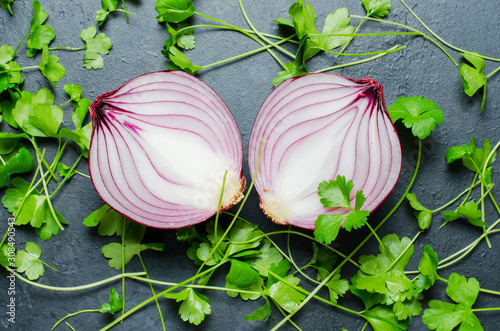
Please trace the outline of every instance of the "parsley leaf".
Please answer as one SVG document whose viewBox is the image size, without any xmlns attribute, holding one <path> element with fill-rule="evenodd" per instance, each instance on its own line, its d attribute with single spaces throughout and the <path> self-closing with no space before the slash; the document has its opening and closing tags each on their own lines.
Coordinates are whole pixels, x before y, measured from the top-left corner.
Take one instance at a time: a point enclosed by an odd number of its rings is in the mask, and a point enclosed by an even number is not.
<svg viewBox="0 0 500 331">
<path fill-rule="evenodd" d="M 27 278 L 30 280 L 36 280 L 40 277 L 44 275 L 44 267 L 42 262 L 39 258 L 42 252 L 39 246 L 35 243 L 31 242 L 27 242 L 25 246 L 25 250 L 18 250 L 15 256 L 15 265 L 19 273 L 25 273 Z"/>
<path fill-rule="evenodd" d="M 366 11 L 368 16 L 376 18 L 382 18 L 388 15 L 389 15 L 389 10 L 391 7 L 390 0 L 361 0 L 362 3 Z"/>
<path fill-rule="evenodd" d="M 104 33 L 100 33 L 96 35 L 97 31 L 96 26 L 92 26 L 84 30 L 80 33 L 80 37 L 86 44 L 86 48 L 84 58 L 84 62 L 83 66 L 89 70 L 94 69 L 99 69 L 103 67 L 104 63 L 103 59 L 100 54 L 107 55 L 109 51 L 112 46 L 112 42 Z"/>
<path fill-rule="evenodd" d="M 438 259 L 437 252 L 436 254 L 430 245 L 426 245 L 423 251 L 423 255 L 419 262 L 418 269 L 421 273 L 417 279 L 414 284 L 417 291 L 421 292 L 421 291 L 429 289 L 434 284 L 437 277 L 437 269 L 439 261 Z"/>
<path fill-rule="evenodd" d="M 155 5 L 155 9 L 158 13 L 157 18 L 158 22 L 163 23 L 179 23 L 183 21 L 191 16 L 195 13 L 195 9 L 193 4 L 191 0 L 157 0 Z"/>
<path fill-rule="evenodd" d="M 264 294 L 269 295 L 273 300 L 277 304 L 289 313 L 297 311 L 301 302 L 305 299 L 305 294 L 295 289 L 287 284 L 289 283 L 293 285 L 298 286 L 300 279 L 292 275 L 287 275 L 289 276 L 284 277 L 284 282 L 280 280 L 265 289 Z"/>
<path fill-rule="evenodd" d="M 406 330 L 408 321 L 401 321 L 398 319 L 390 306 L 378 305 L 373 308 L 362 313 L 362 316 L 365 318 L 375 331 L 393 331 Z"/>
<path fill-rule="evenodd" d="M 304 61 L 306 61 L 321 51 L 328 51 L 338 47 L 349 41 L 351 37 L 347 36 L 336 36 L 333 34 L 353 34 L 354 28 L 349 26 L 350 20 L 347 8 L 336 9 L 335 13 L 330 13 L 325 20 L 321 35 L 316 26 L 316 16 L 315 11 L 310 3 L 305 4 L 303 0 L 297 0 L 297 2 L 292 4 L 289 9 L 289 14 L 293 21 L 293 24 L 299 41 L 309 39 L 303 52 Z M 278 20 L 279 24 L 283 20 Z"/>
<path fill-rule="evenodd" d="M 179 25 L 178 30 L 176 30 L 167 23 L 166 25 L 167 29 L 170 35 L 170 39 L 167 40 L 164 47 L 165 49 L 169 49 L 171 45 L 172 46 L 176 45 L 183 49 L 190 50 L 195 48 L 195 38 L 193 34 L 195 29 L 191 28 L 187 28 L 187 24 L 183 23 Z"/>
<path fill-rule="evenodd" d="M 145 234 L 146 228 L 144 225 L 134 222 L 130 222 L 129 227 L 125 230 L 124 235 L 123 248 L 121 243 L 114 242 L 102 247 L 101 251 L 105 257 L 110 259 L 108 263 L 112 268 L 118 269 L 122 269 L 122 264 L 126 265 L 135 255 L 139 255 L 143 251 L 150 249 L 162 251 L 165 245 L 166 244 L 156 243 L 142 244 L 141 242 Z M 122 248 L 124 251 L 124 259 L 122 262 Z"/>
<path fill-rule="evenodd" d="M 487 183 L 491 183 L 491 179 L 492 167 L 487 167 L 495 161 L 496 157 L 496 151 L 489 158 L 492 148 L 487 138 L 484 139 L 482 148 L 476 148 L 475 137 L 473 136 L 469 145 L 455 146 L 448 149 L 445 155 L 447 163 L 451 163 L 457 160 L 461 159 L 464 166 L 468 169 L 482 176 L 483 169 L 486 167 L 485 179 Z"/>
<path fill-rule="evenodd" d="M 7 154 L 1 155 L 0 172 L 0 188 L 10 183 L 10 175 L 17 173 L 23 173 L 32 171 L 34 167 L 34 161 L 33 157 L 26 147 L 22 144 L 18 143 L 12 151 Z M 4 142 L 1 139 L 0 142 Z"/>
<path fill-rule="evenodd" d="M 58 62 L 59 58 L 53 55 L 49 55 L 48 45 L 44 45 L 43 47 L 41 60 L 40 61 L 39 68 L 42 73 L 44 77 L 46 77 L 53 86 L 56 87 L 57 82 L 65 76 L 66 71 L 63 65 Z"/>
<path fill-rule="evenodd" d="M 259 308 L 252 313 L 245 316 L 244 320 L 247 321 L 251 321 L 262 320 L 267 321 L 272 312 L 271 305 L 268 299 L 266 298 L 265 297 L 266 302 L 263 306 Z"/>
<path fill-rule="evenodd" d="M 439 106 L 432 101 L 420 96 L 413 97 L 400 97 L 396 100 L 395 104 L 388 107 L 387 109 L 391 118 L 394 123 L 401 118 L 403 123 L 407 128 L 411 128 L 413 135 L 421 139 L 425 139 L 435 128 L 436 124 L 441 124 L 443 120 L 443 111 L 436 108 Z"/>
<path fill-rule="evenodd" d="M 89 227 L 94 227 L 98 225 L 98 234 L 101 236 L 111 236 L 115 235 L 122 236 L 125 228 L 126 230 L 130 222 L 131 221 L 125 218 L 117 212 L 109 207 L 109 205 L 105 204 L 100 208 L 96 210 L 84 219 L 83 224 Z"/>
<path fill-rule="evenodd" d="M 201 294 L 196 292 L 191 288 L 187 288 L 178 293 L 167 293 L 163 296 L 170 299 L 174 299 L 178 302 L 183 302 L 180 306 L 179 311 L 182 320 L 187 321 L 195 325 L 198 325 L 204 320 L 205 316 L 211 314 L 211 309 L 210 302 L 209 298 Z"/>
<path fill-rule="evenodd" d="M 238 288 L 245 288 L 250 286 L 256 282 L 260 277 L 259 273 L 256 270 L 246 263 L 235 259 L 230 259 L 231 265 L 229 273 L 226 276 L 226 281 L 230 284 L 235 286 Z"/>
<path fill-rule="evenodd" d="M 162 54 L 171 61 L 167 65 L 170 70 L 182 70 L 192 75 L 194 75 L 201 69 L 204 67 L 193 64 L 184 54 L 174 46 L 170 46 L 169 48 L 162 51 Z"/>
<path fill-rule="evenodd" d="M 453 221 L 462 217 L 465 217 L 472 225 L 480 227 L 487 226 L 485 222 L 480 219 L 482 215 L 481 210 L 479 210 L 477 205 L 474 201 L 470 201 L 460 206 L 454 211 L 442 211 L 441 213 L 445 216 L 444 220 L 447 222 Z"/>
<path fill-rule="evenodd" d="M 414 193 L 408 193 L 407 192 L 406 197 L 410 203 L 411 206 L 414 210 L 414 214 L 417 218 L 419 226 L 422 230 L 428 229 L 430 226 L 432 219 L 432 211 L 422 206 L 417 200 L 416 194 Z"/>
<path fill-rule="evenodd" d="M 474 277 L 468 280 L 463 276 L 454 273 L 450 275 L 446 292 L 448 295 L 456 304 L 435 300 L 429 301 L 429 309 L 425 309 L 422 320 L 431 330 L 445 331 L 453 329 L 461 323 L 464 329 L 475 330 L 483 330 L 477 318 L 471 310 L 479 293 L 479 283 Z"/>
<path fill-rule="evenodd" d="M 107 303 L 103 303 L 100 309 L 99 308 L 99 312 L 104 313 L 110 313 L 114 315 L 115 313 L 120 311 L 123 307 L 123 300 L 119 295 L 115 289 L 111 287 L 109 291 L 109 302 Z"/>
<path fill-rule="evenodd" d="M 13 61 L 15 53 L 15 49 L 11 46 L 5 44 L 0 47 L 0 92 L 14 87 L 22 83 L 24 79 L 20 72 L 20 67 Z"/>
<path fill-rule="evenodd" d="M 325 181 L 319 184 L 318 191 L 318 195 L 323 198 L 319 199 L 325 208 L 342 208 L 341 214 L 327 214 L 319 215 L 315 223 L 316 229 L 314 232 L 315 240 L 329 244 L 334 241 L 337 236 L 341 226 L 347 231 L 359 228 L 365 224 L 368 216 L 369 212 L 365 210 L 360 210 L 365 200 L 362 191 L 357 191 L 354 200 L 355 207 L 351 208 L 351 192 L 354 187 L 352 180 L 346 181 L 346 177 L 338 175 L 336 180 Z"/>
<path fill-rule="evenodd" d="M 388 234 L 382 240 L 383 245 L 380 248 L 381 253 L 376 256 L 372 255 L 364 255 L 359 258 L 360 268 L 358 272 L 355 287 L 361 290 L 366 290 L 369 292 L 383 294 L 385 297 L 381 303 L 392 304 L 395 302 L 401 302 L 412 297 L 414 288 L 411 280 L 406 277 L 404 270 L 413 254 L 414 246 L 410 245 L 411 241 L 409 238 L 405 237 L 400 240 L 396 234 Z"/>
<path fill-rule="evenodd" d="M 485 62 L 483 58 L 477 56 L 476 57 L 477 53 L 461 53 L 464 57 L 472 66 L 466 63 L 462 63 L 459 67 L 459 71 L 462 81 L 464 87 L 464 91 L 468 96 L 472 96 L 483 86 L 483 98 L 481 106 L 481 112 L 483 112 L 485 103 L 486 96 L 487 82 L 487 78 L 484 74 L 485 66 Z"/>
<path fill-rule="evenodd" d="M 57 106 L 53 105 L 54 100 L 54 96 L 48 88 L 43 88 L 32 95 L 29 91 L 23 91 L 20 98 L 16 103 L 14 108 L 12 111 L 12 115 L 23 131 L 32 136 L 45 137 L 57 137 L 58 130 L 63 118 L 63 110 Z"/>
</svg>

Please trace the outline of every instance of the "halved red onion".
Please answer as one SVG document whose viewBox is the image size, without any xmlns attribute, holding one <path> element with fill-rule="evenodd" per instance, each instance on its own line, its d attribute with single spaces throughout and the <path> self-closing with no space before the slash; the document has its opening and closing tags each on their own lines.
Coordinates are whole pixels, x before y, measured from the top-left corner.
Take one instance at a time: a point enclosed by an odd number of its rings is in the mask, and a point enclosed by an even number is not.
<svg viewBox="0 0 500 331">
<path fill-rule="evenodd" d="M 205 83 L 196 77 L 180 71 L 164 71 L 145 74 L 133 79 L 114 91 L 98 96 L 90 108 L 93 124 L 93 129 L 89 155 L 89 165 L 92 181 L 98 193 L 109 206 L 129 218 L 145 225 L 160 228 L 178 228 L 198 223 L 214 215 L 217 211 L 224 175 L 227 170 L 222 205 L 223 210 L 241 201 L 245 180 L 242 176 L 242 143 L 238 127 L 231 113 L 220 97 Z"/>
<path fill-rule="evenodd" d="M 324 180 L 335 179 L 339 174 L 353 180 L 355 186 L 350 197 L 353 202 L 356 190 L 362 190 L 366 198 L 362 210 L 373 211 L 391 192 L 399 177 L 402 161 L 400 141 L 385 106 L 382 85 L 368 78 L 355 80 L 332 74 L 324 73 L 307 75 L 285 81 L 276 87 L 266 99 L 260 109 L 253 127 L 249 144 L 249 168 L 259 195 L 262 209 L 275 223 L 288 224 L 313 230 L 318 215 L 330 213 L 342 213 L 346 211 L 323 207 L 318 196 L 318 184 Z M 263 148 L 258 174 L 253 174 L 259 155 L 262 138 Z"/>
</svg>

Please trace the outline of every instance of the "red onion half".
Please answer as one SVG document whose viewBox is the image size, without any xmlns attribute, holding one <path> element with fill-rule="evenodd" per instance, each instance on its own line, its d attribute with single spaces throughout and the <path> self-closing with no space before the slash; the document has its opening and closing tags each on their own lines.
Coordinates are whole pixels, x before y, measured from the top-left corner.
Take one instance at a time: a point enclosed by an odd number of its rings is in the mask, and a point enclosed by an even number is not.
<svg viewBox="0 0 500 331">
<path fill-rule="evenodd" d="M 391 192 L 399 177 L 402 161 L 400 141 L 385 106 L 382 85 L 368 78 L 353 80 L 337 75 L 324 73 L 307 75 L 285 81 L 276 87 L 266 99 L 260 109 L 253 127 L 249 144 L 249 168 L 259 194 L 262 208 L 268 217 L 278 224 L 289 224 L 314 230 L 317 217 L 322 214 L 333 213 L 344 213 L 345 210 L 323 207 L 318 196 L 318 184 L 325 180 L 334 179 L 339 175 L 345 176 L 347 180 L 352 179 L 355 186 L 351 194 L 351 202 L 355 197 L 355 191 L 362 190 L 366 198 L 362 210 L 373 211 Z M 262 139 L 264 142 L 258 174 L 254 174 Z"/>
<path fill-rule="evenodd" d="M 240 133 L 234 118 L 223 101 L 208 85 L 192 75 L 178 71 L 164 71 L 145 74 L 131 80 L 116 90 L 99 96 L 90 107 L 93 124 L 93 129 L 89 155 L 89 165 L 92 181 L 98 193 L 109 206 L 129 218 L 145 225 L 160 228 L 179 228 L 198 223 L 214 215 L 217 211 L 224 175 L 227 170 L 222 205 L 223 210 L 241 201 L 245 180 L 242 176 L 242 145 Z"/>
</svg>

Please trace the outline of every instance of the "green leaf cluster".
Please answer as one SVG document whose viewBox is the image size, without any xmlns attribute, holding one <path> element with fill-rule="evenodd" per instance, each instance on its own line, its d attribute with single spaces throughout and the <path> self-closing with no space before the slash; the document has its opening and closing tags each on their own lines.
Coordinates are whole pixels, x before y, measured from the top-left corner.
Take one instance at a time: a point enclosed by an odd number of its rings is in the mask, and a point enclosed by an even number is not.
<svg viewBox="0 0 500 331">
<path fill-rule="evenodd" d="M 107 303 L 103 303 L 100 309 L 99 308 L 99 312 L 104 313 L 109 313 L 113 315 L 117 312 L 119 312 L 123 307 L 123 300 L 112 286 L 109 291 L 109 300 Z"/>
<path fill-rule="evenodd" d="M 485 62 L 483 58 L 478 56 L 480 54 L 474 53 L 462 53 L 463 56 L 468 63 L 464 63 L 460 64 L 459 68 L 459 72 L 464 87 L 464 91 L 467 95 L 471 97 L 483 86 L 483 97 L 481 107 L 481 113 L 484 109 L 486 97 L 487 83 L 487 78 L 484 74 L 485 66 Z"/>
<path fill-rule="evenodd" d="M 401 118 L 403 124 L 408 128 L 411 128 L 413 135 L 420 139 L 424 139 L 429 136 L 431 132 L 435 129 L 436 124 L 441 124 L 444 118 L 442 110 L 436 108 L 439 106 L 432 101 L 420 96 L 413 97 L 399 97 L 393 105 L 387 107 L 387 109 L 391 118 L 394 123 Z"/>
<path fill-rule="evenodd" d="M 179 23 L 185 20 L 190 17 L 195 13 L 195 9 L 192 0 L 157 0 L 155 5 L 155 9 L 158 13 L 157 18 L 158 22 L 163 23 Z"/>
<path fill-rule="evenodd" d="M 449 148 L 446 153 L 445 156 L 447 163 L 451 163 L 461 159 L 463 165 L 468 169 L 476 173 L 480 176 L 484 176 L 484 180 L 488 183 L 491 183 L 491 176 L 493 169 L 489 166 L 496 160 L 496 151 L 492 152 L 492 148 L 487 138 L 484 139 L 482 148 L 476 147 L 475 137 L 473 136 L 469 145 L 455 146 Z"/>
<path fill-rule="evenodd" d="M 89 227 L 93 227 L 98 226 L 98 233 L 102 236 L 110 236 L 117 235 L 122 238 L 122 243 L 114 242 L 110 243 L 102 247 L 101 251 L 106 258 L 110 259 L 108 264 L 115 269 L 122 269 L 135 255 L 140 256 L 140 253 L 146 250 L 150 250 L 163 251 L 165 244 L 159 243 L 151 243 L 143 244 L 142 241 L 146 232 L 146 226 L 132 221 L 112 210 L 107 204 L 102 207 L 85 218 L 83 224 Z"/>
<path fill-rule="evenodd" d="M 376 18 L 382 18 L 388 15 L 389 15 L 389 11 L 391 7 L 391 5 L 390 0 L 361 0 L 362 3 L 366 11 L 368 16 Z"/>
<path fill-rule="evenodd" d="M 42 253 L 41 249 L 36 243 L 32 242 L 27 242 L 25 246 L 25 250 L 17 250 L 15 257 L 15 267 L 17 268 L 17 272 L 21 273 L 25 273 L 26 277 L 30 280 L 36 280 L 40 277 L 44 275 L 44 264 L 47 264 L 39 259 Z"/>
<path fill-rule="evenodd" d="M 95 69 L 99 69 L 103 67 L 104 63 L 103 59 L 101 55 L 107 55 L 112 46 L 112 41 L 102 33 L 97 34 L 97 30 L 95 26 L 90 27 L 82 30 L 80 34 L 80 38 L 86 43 L 85 49 L 84 62 L 83 66 L 88 70 Z"/>
<path fill-rule="evenodd" d="M 6 90 L 16 88 L 25 81 L 19 70 L 20 66 L 16 64 L 13 60 L 15 56 L 15 49 L 11 46 L 5 44 L 0 46 L 0 93 Z M 7 108 L 7 104 L 2 104 L 2 108 Z"/>
<path fill-rule="evenodd" d="M 33 18 L 30 23 L 30 31 L 27 40 L 27 56 L 30 57 L 34 57 L 34 56 L 38 50 L 41 50 L 49 44 L 55 37 L 55 33 L 51 26 L 43 24 L 48 18 L 48 14 L 43 8 L 39 1 L 34 1 L 32 5 L 34 12 Z"/>
<path fill-rule="evenodd" d="M 319 242 L 329 244 L 334 241 L 342 227 L 349 232 L 353 229 L 357 229 L 366 224 L 367 218 L 369 212 L 361 209 L 366 199 L 362 191 L 357 191 L 352 199 L 351 192 L 355 186 L 352 180 L 347 181 L 344 176 L 338 175 L 336 179 L 323 182 L 319 184 L 318 190 L 318 194 L 321 198 L 320 200 L 325 208 L 337 208 L 334 213 L 319 215 L 315 223 L 316 228 L 314 232 L 315 239 Z M 351 198 L 354 202 L 354 207 L 351 206 Z"/>
<path fill-rule="evenodd" d="M 446 331 L 452 331 L 456 326 L 460 325 L 460 330 L 483 330 L 481 325 L 472 308 L 478 296 L 480 287 L 478 281 L 474 278 L 467 279 L 463 276 L 454 273 L 449 276 L 446 292 L 453 303 L 436 300 L 429 301 L 429 308 L 425 310 L 423 315 L 422 320 L 431 330 Z"/>
</svg>

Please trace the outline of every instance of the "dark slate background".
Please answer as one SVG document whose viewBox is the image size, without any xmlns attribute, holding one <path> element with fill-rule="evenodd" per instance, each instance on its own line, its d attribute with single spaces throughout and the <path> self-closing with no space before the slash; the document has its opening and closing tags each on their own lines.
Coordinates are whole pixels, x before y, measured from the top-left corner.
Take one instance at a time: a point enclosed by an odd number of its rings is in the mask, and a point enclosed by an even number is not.
<svg viewBox="0 0 500 331">
<path fill-rule="evenodd" d="M 387 49 L 396 44 L 405 45 L 405 49 L 368 63 L 342 69 L 335 72 L 353 78 L 370 77 L 383 84 L 387 103 L 392 105 L 399 96 L 423 96 L 436 102 L 445 114 L 445 121 L 424 142 L 421 170 L 413 188 L 422 203 L 432 209 L 445 203 L 469 185 L 473 175 L 458 164 L 447 165 L 443 156 L 449 147 L 469 143 L 473 134 L 480 143 L 486 138 L 496 145 L 500 131 L 498 127 L 500 110 L 497 100 L 500 84 L 497 75 L 488 80 L 488 95 L 485 112 L 480 114 L 481 95 L 468 98 L 464 93 L 457 68 L 439 49 L 422 37 L 409 36 L 359 37 L 347 50 L 352 53 Z M 139 74 L 166 68 L 166 61 L 160 52 L 168 35 L 165 27 L 157 23 L 153 0 L 126 1 L 128 11 L 135 12 L 128 25 L 123 14 L 112 14 L 100 30 L 112 39 L 113 47 L 109 55 L 104 57 L 104 69 L 89 71 L 82 67 L 83 52 L 55 51 L 68 73 L 55 90 L 57 105 L 67 100 L 62 88 L 65 83 L 80 84 L 86 97 L 92 100 L 99 94 L 112 90 Z M 102 205 L 89 179 L 77 176 L 54 197 L 55 206 L 69 224 L 63 232 L 47 242 L 40 241 L 31 228 L 24 226 L 16 229 L 16 244 L 22 249 L 26 241 L 35 241 L 42 249 L 42 259 L 60 271 L 47 269 L 40 283 L 56 286 L 75 286 L 97 281 L 117 274 L 100 252 L 102 246 L 117 239 L 100 237 L 95 230 L 82 225 L 83 218 Z M 495 0 L 461 1 L 427 0 L 408 0 L 411 6 L 433 30 L 454 46 L 500 58 L 498 39 L 500 8 Z M 197 75 L 216 90 L 232 111 L 241 129 L 245 156 L 252 124 L 260 105 L 273 88 L 271 81 L 281 69 L 266 52 L 201 72 Z M 78 292 L 53 292 L 33 287 L 18 281 L 16 287 L 16 324 L 7 324 L 7 271 L 0 271 L 0 329 L 19 330 L 49 330 L 56 321 L 67 314 L 83 309 L 97 308 L 107 300 L 109 285 Z M 212 314 L 198 327 L 182 322 L 178 314 L 178 303 L 165 299 L 160 300 L 168 330 L 269 330 L 283 318 L 275 308 L 268 321 L 246 322 L 242 318 L 264 304 L 263 300 L 246 302 L 228 297 L 224 292 L 204 292 L 211 298 Z M 57 36 L 50 46 L 84 46 L 79 37 L 81 30 L 93 25 L 96 11 L 100 8 L 100 1 L 42 0 L 41 4 L 49 14 L 48 24 L 54 28 Z M 148 229 L 144 242 L 166 242 L 164 252 L 147 251 L 142 254 L 151 278 L 179 283 L 197 270 L 185 254 L 186 246 L 177 242 L 173 230 Z M 479 237 L 481 230 L 458 220 L 438 231 L 443 216 L 435 215 L 433 225 L 415 242 L 415 254 L 407 270 L 415 270 L 423 248 L 429 243 L 442 259 Z M 500 237 L 492 235 L 493 250 L 483 242 L 458 264 L 439 272 L 444 278 L 453 272 L 477 279 L 483 288 L 500 290 L 498 265 Z M 187 55 L 197 64 L 208 64 L 258 47 L 254 42 L 237 33 L 206 30 L 197 32 L 197 47 Z M 326 306 L 313 300 L 292 319 L 304 330 L 361 330 L 365 321 L 348 314 Z M 416 161 L 417 145 L 406 129 L 397 125 L 403 147 L 403 168 L 399 182 L 392 194 L 369 219 L 374 227 L 397 201 L 411 178 Z M 32 14 L 31 2 L 16 0 L 12 5 L 14 16 L 0 8 L 0 44 L 17 45 L 28 29 Z M 256 1 L 243 1 L 248 14 L 258 30 L 278 34 L 286 34 L 273 23 L 273 19 L 286 16 L 292 0 Z M 196 10 L 246 28 L 237 0 L 195 1 Z M 407 204 L 403 204 L 396 214 L 378 231 L 380 236 L 391 233 L 412 238 L 419 229 Z M 160 330 L 161 326 L 156 305 L 150 304 L 116 327 L 121 330 Z M 365 15 L 360 1 L 313 1 L 320 29 L 327 14 L 345 5 L 351 14 Z M 265 231 L 285 229 L 268 221 L 260 210 L 256 193 L 252 191 L 241 216 L 259 225 Z M 77 330 L 96 330 L 112 321 L 112 317 L 89 312 L 66 320 Z M 130 309 L 150 296 L 150 288 L 141 283 L 126 281 L 126 308 Z M 399 1 L 394 0 L 389 19 L 424 30 Z M 343 234 L 333 246 L 347 253 L 367 235 L 367 229 Z M 291 246 L 296 261 L 300 264 L 308 262 L 312 253 L 309 241 L 294 237 Z M 32 92 L 50 85 L 35 69 L 24 73 L 26 80 L 22 88 Z M 308 69 L 312 71 L 351 60 L 323 54 L 310 61 Z M 477 313 L 485 330 L 497 330 L 498 312 Z M 475 307 L 500 307 L 500 298 L 481 293 Z M 367 21 L 363 26 L 363 32 L 398 31 L 395 27 Z M 15 61 L 22 66 L 37 65 L 39 58 L 27 59 L 24 44 Z M 428 298 L 447 300 L 444 285 L 440 284 L 426 293 Z M 360 300 L 348 296 L 340 301 L 345 306 L 361 310 Z M 378 252 L 376 240 L 372 238 L 360 253 L 373 255 Z M 0 234 L 5 233 L 9 214 L 3 209 L 0 219 Z M 225 270 L 220 270 L 213 278 L 212 285 L 224 285 Z M 143 270 L 136 258 L 126 266 L 129 272 Z M 415 318 L 409 330 L 425 330 L 420 317 Z M 78 150 L 70 148 L 63 158 L 68 163 L 75 159 Z M 73 108 L 67 105 L 64 125 L 71 127 L 70 113 Z M 499 216 L 488 208 L 487 221 L 491 223 Z M 354 272 L 346 265 L 341 274 L 350 278 Z M 48 158 L 53 156 L 55 148 L 48 142 Z M 486 73 L 495 69 L 495 63 L 487 62 Z M 82 162 L 78 170 L 88 173 L 86 162 Z M 275 237 L 279 244 L 286 245 L 286 237 Z M 207 21 L 194 17 L 191 23 L 202 23 Z M 121 282 L 117 281 L 111 285 L 120 290 Z M 459 53 L 451 52 L 455 59 L 460 60 Z M 282 330 L 294 329 L 289 323 Z M 7 124 L 1 123 L 1 128 L 8 131 Z M 245 175 L 249 177 L 245 159 Z M 360 21 L 353 18 L 354 27 Z M 64 324 L 58 329 L 68 329 Z"/>
</svg>

